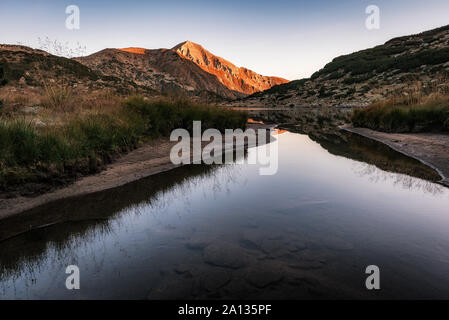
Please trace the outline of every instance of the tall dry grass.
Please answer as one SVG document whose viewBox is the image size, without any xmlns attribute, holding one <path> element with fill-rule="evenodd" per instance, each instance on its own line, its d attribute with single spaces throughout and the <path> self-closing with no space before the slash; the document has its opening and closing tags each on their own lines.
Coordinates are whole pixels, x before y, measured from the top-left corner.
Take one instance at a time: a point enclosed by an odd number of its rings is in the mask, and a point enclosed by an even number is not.
<svg viewBox="0 0 449 320">
<path fill-rule="evenodd" d="M 82 168 L 75 163 L 88 163 L 90 170 L 98 170 L 98 165 L 90 166 L 91 163 L 108 163 L 114 155 L 134 149 L 141 143 L 151 138 L 169 135 L 173 129 L 180 128 L 191 130 L 193 120 L 202 120 L 202 129 L 213 128 L 222 129 L 245 128 L 247 117 L 246 113 L 199 104 L 184 100 L 166 100 L 148 101 L 141 97 L 134 97 L 123 99 L 106 92 L 85 98 L 75 98 L 71 109 L 67 109 L 57 105 L 46 105 L 42 111 L 44 117 L 52 117 L 54 123 L 41 126 L 23 116 L 0 117 L 0 190 L 6 190 L 13 185 L 39 181 L 42 177 L 47 178 L 49 170 L 54 175 L 64 175 L 68 169 L 73 173 L 74 168 Z"/>
<path fill-rule="evenodd" d="M 444 79 L 438 79 L 430 85 L 424 87 L 421 82 L 415 83 L 407 87 L 399 94 L 393 95 L 389 98 L 383 101 L 375 102 L 366 108 L 354 111 L 351 120 L 353 125 L 359 127 L 365 127 L 376 130 L 387 132 L 435 132 L 449 131 L 449 83 Z"/>
</svg>

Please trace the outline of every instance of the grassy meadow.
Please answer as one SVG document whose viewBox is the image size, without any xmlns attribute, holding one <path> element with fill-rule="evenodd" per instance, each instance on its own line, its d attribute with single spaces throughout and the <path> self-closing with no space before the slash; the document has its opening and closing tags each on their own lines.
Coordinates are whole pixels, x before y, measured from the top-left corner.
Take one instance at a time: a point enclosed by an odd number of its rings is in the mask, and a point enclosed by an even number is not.
<svg viewBox="0 0 449 320">
<path fill-rule="evenodd" d="M 109 94 L 101 94 L 80 96 L 64 89 L 46 89 L 46 93 L 40 98 L 40 107 L 31 115 L 16 106 L 27 103 L 23 97 L 6 97 L 0 110 L 0 191 L 5 192 L 28 186 L 32 193 L 41 187 L 46 188 L 64 183 L 82 175 L 98 172 L 118 155 L 127 152 L 152 139 L 169 136 L 172 130 L 178 128 L 191 129 L 193 120 L 202 120 L 202 129 L 213 128 L 221 130 L 246 127 L 247 116 L 245 113 L 197 103 L 181 99 L 173 99 L 149 100 L 139 96 L 122 98 Z"/>
</svg>

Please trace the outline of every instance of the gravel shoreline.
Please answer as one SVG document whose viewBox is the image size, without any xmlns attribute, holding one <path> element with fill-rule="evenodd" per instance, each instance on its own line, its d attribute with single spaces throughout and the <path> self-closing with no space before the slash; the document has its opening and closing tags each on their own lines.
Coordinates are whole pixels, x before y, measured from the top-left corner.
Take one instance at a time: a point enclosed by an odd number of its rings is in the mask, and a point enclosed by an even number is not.
<svg viewBox="0 0 449 320">
<path fill-rule="evenodd" d="M 415 159 L 436 170 L 442 179 L 438 182 L 441 184 L 449 188 L 449 135 L 445 134 L 431 133 L 390 133 L 380 132 L 365 128 L 355 128 L 349 125 L 340 126 L 341 129 L 378 141 L 387 145 L 396 151 Z"/>
</svg>

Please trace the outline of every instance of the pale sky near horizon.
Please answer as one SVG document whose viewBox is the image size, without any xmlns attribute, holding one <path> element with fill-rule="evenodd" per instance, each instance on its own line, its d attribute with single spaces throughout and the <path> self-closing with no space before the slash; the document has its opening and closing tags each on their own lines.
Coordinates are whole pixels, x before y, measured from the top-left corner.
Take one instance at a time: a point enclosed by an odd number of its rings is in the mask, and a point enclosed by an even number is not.
<svg viewBox="0 0 449 320">
<path fill-rule="evenodd" d="M 337 56 L 381 44 L 394 37 L 412 34 L 449 24 L 449 0 L 316 0 L 312 1 L 294 0 L 246 0 L 210 1 L 200 0 L 184 1 L 154 0 L 148 1 L 130 0 L 126 1 L 50 0 L 25 1 L 21 0 L 0 0 L 0 43 L 21 43 L 35 48 L 39 47 L 38 38 L 50 38 L 74 47 L 77 42 L 86 47 L 88 54 L 107 48 L 135 46 L 149 48 L 170 48 L 181 42 L 188 40 L 201 44 L 209 51 L 230 61 L 238 66 L 243 66 L 264 75 L 279 76 L 291 80 L 307 77 Z M 367 15 L 364 11 L 368 5 L 377 5 L 380 9 L 380 30 L 369 30 L 364 26 Z M 80 30 L 68 30 L 65 26 L 66 15 L 65 10 L 68 5 L 77 5 L 80 9 Z"/>
</svg>

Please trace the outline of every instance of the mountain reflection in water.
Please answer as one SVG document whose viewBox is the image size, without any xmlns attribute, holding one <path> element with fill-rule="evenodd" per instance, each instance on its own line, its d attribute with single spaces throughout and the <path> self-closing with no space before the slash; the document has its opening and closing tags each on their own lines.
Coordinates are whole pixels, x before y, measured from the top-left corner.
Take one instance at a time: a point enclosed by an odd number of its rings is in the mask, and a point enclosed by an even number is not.
<svg viewBox="0 0 449 320">
<path fill-rule="evenodd" d="M 190 299 L 203 298 L 269 299 L 350 298 L 449 298 L 449 280 L 446 275 L 449 264 L 449 245 L 447 207 L 449 193 L 447 189 L 432 182 L 433 172 L 417 161 L 348 135 L 345 142 L 328 138 L 321 140 L 289 132 L 279 135 L 279 172 L 272 176 L 260 176 L 256 165 L 186 166 L 114 189 L 78 198 L 57 201 L 0 222 L 0 295 L 4 298 L 112 298 Z M 373 292 L 365 289 L 365 267 L 371 264 L 379 265 L 381 272 L 381 291 Z M 65 290 L 65 267 L 71 264 L 79 265 L 81 274 L 81 289 L 76 291 Z"/>
</svg>

